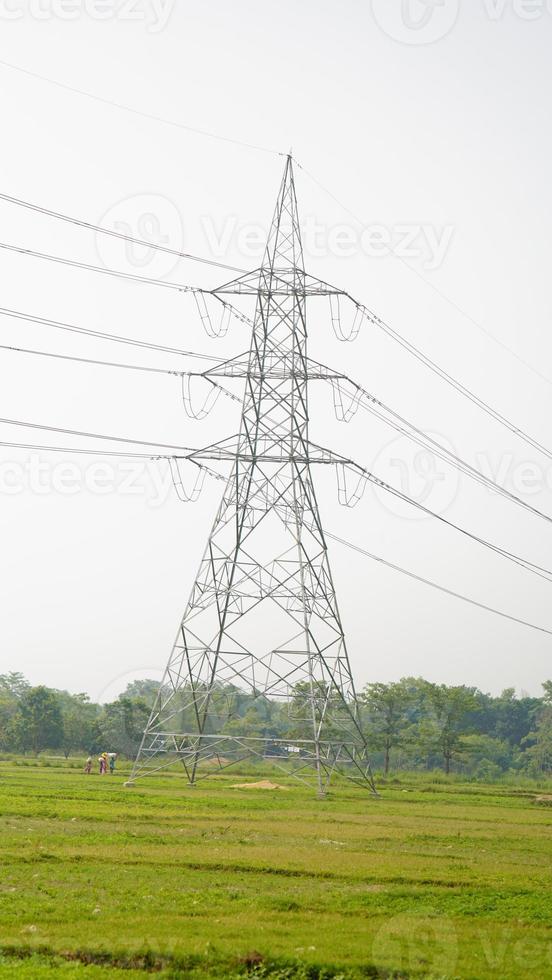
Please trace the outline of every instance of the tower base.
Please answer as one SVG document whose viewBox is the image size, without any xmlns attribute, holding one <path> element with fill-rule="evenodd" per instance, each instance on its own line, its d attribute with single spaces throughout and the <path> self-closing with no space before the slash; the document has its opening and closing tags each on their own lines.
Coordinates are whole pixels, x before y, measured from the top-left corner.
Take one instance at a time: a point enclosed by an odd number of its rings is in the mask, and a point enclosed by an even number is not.
<svg viewBox="0 0 552 980">
<path fill-rule="evenodd" d="M 317 791 L 322 797 L 327 794 L 332 777 L 337 774 L 377 795 L 370 767 L 366 748 L 350 741 L 319 741 L 304 739 L 296 740 L 216 734 L 199 736 L 195 733 L 156 733 L 145 739 L 129 781 L 131 785 L 139 777 L 164 772 L 177 765 L 183 767 L 190 786 L 201 780 L 220 773 L 247 760 L 265 764 Z"/>
</svg>

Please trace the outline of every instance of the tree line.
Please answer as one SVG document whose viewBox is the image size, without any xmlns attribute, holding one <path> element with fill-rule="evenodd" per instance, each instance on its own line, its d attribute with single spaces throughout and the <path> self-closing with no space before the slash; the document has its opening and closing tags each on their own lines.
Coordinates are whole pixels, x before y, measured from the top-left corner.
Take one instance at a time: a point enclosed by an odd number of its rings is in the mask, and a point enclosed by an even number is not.
<svg viewBox="0 0 552 980">
<path fill-rule="evenodd" d="M 417 678 L 405 678 L 397 682 L 368 684 L 359 695 L 361 719 L 375 767 L 388 776 L 391 772 L 442 769 L 445 773 L 456 772 L 489 781 L 509 772 L 538 776 L 552 774 L 552 680 L 543 684 L 543 697 L 518 696 L 509 688 L 496 698 L 473 687 L 440 685 Z M 86 755 L 107 750 L 132 758 L 136 754 L 158 686 L 154 680 L 133 681 L 115 701 L 101 705 L 92 702 L 86 694 L 74 694 L 42 686 L 32 686 L 20 673 L 0 674 L 0 752 L 37 754 L 46 751 Z M 290 739 L 309 737 L 310 713 L 307 689 L 298 684 L 288 702 L 257 698 L 236 688 L 220 687 L 214 692 L 210 721 L 228 734 Z M 189 720 L 182 717 L 183 731 Z"/>
<path fill-rule="evenodd" d="M 0 675 L 0 751 L 7 753 L 30 753 L 36 755 L 47 750 L 61 752 L 66 756 L 77 753 L 89 754 L 109 750 L 131 757 L 135 754 L 149 715 L 151 703 L 157 688 L 156 682 L 140 682 L 128 685 L 126 691 L 110 704 L 100 705 L 92 702 L 85 693 L 74 694 L 42 686 L 32 686 L 20 673 L 13 672 Z"/>
<path fill-rule="evenodd" d="M 510 771 L 537 776 L 552 774 L 552 681 L 543 683 L 543 697 L 517 697 L 514 689 L 506 689 L 496 698 L 473 687 L 440 685 L 428 682 L 420 678 L 406 678 L 396 682 L 387 684 L 377 683 L 367 685 L 362 693 L 365 729 L 369 742 L 377 752 L 376 761 L 387 775 L 391 769 L 417 770 L 441 768 L 447 773 L 455 771 L 490 781 Z"/>
</svg>

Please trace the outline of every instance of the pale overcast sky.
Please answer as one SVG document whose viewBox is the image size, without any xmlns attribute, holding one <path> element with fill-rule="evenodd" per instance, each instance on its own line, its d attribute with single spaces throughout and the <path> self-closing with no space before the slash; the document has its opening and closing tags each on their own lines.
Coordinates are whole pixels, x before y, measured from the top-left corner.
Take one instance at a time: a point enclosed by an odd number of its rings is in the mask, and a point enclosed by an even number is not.
<svg viewBox="0 0 552 980">
<path fill-rule="evenodd" d="M 0 0 L 1 193 L 240 267 L 255 268 L 270 219 L 284 160 L 255 146 L 293 154 L 304 169 L 296 172 L 308 270 L 347 289 L 457 378 L 544 445 L 551 446 L 552 356 L 550 287 L 551 165 L 550 110 L 552 15 L 546 3 L 505 0 L 339 0 L 202 0 Z M 216 509 L 221 485 L 208 481 L 198 503 L 182 504 L 168 488 L 164 463 L 151 464 L 136 486 L 120 461 L 99 472 L 97 459 L 2 448 L 0 452 L 1 590 L 0 671 L 21 670 L 30 680 L 110 699 L 135 677 L 161 676 Z M 332 543 L 332 562 L 357 685 L 415 674 L 440 682 L 474 684 L 495 693 L 510 685 L 536 694 L 552 673 L 551 638 L 459 603 Z M 0 355 L 0 417 L 196 447 L 235 432 L 239 419 L 234 405 L 220 401 L 207 422 L 191 422 L 184 413 L 178 378 L 55 361 L 5 350 Z M 551 514 L 552 462 L 492 422 L 371 326 L 350 346 L 336 341 L 325 305 L 310 310 L 310 356 L 345 370 L 386 403 L 537 507 Z M 1 307 L 216 356 L 237 354 L 248 346 L 246 327 L 235 323 L 224 340 L 213 341 L 203 333 L 193 299 L 177 291 L 121 281 L 2 250 L 0 254 Z M 551 585 L 504 561 L 434 521 L 416 518 L 369 489 L 355 511 L 338 507 L 334 479 L 317 473 L 321 512 L 329 530 L 413 571 L 524 619 L 552 628 Z M 311 439 L 349 455 L 459 524 L 541 565 L 552 567 L 552 526 L 423 457 L 363 412 L 346 427 L 333 419 L 331 392 L 317 389 L 312 398 Z M 0 241 L 154 278 L 214 287 L 232 274 L 94 236 L 93 232 L 0 202 Z M 1 316 L 0 344 L 181 369 L 184 358 L 133 349 Z M 0 439 L 48 445 L 91 445 L 82 440 L 2 424 Z M 250 148 L 192 132 L 194 128 L 248 144 Z"/>
</svg>

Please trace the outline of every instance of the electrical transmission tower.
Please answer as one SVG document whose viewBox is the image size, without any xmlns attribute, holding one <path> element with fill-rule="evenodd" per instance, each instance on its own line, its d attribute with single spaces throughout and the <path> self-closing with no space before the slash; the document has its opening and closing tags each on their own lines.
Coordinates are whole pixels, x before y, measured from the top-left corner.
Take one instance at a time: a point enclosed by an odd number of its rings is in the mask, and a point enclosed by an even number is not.
<svg viewBox="0 0 552 980">
<path fill-rule="evenodd" d="M 309 379 L 341 377 L 307 358 L 307 301 L 310 296 L 337 296 L 339 292 L 305 273 L 291 156 L 287 160 L 262 267 L 211 292 L 224 303 L 231 294 L 257 297 L 249 352 L 203 373 L 204 378 L 244 378 L 245 386 L 239 435 L 189 455 L 194 461 L 230 460 L 232 468 L 130 780 L 181 762 L 190 783 L 246 758 L 267 759 L 326 792 L 333 772 L 341 772 L 375 792 L 352 676 L 311 470 L 314 463 L 341 465 L 341 458 L 309 442 L 308 389 Z M 260 729 L 255 737 L 241 731 L 237 708 L 244 693 L 255 696 Z M 281 737 L 270 728 L 270 704 L 276 701 L 287 715 L 288 725 Z"/>
<path fill-rule="evenodd" d="M 50 452 L 85 453 L 168 461 L 179 499 L 197 499 L 206 474 L 225 481 L 225 490 L 130 779 L 182 764 L 190 782 L 245 759 L 268 759 L 325 793 L 333 773 L 339 771 L 375 793 L 327 552 L 326 537 L 417 581 L 509 621 L 551 635 L 551 630 L 463 595 L 323 531 L 311 473 L 316 464 L 335 467 L 340 503 L 354 507 L 369 483 L 496 556 L 545 581 L 552 582 L 552 569 L 501 546 L 386 482 L 356 462 L 314 444 L 309 438 L 308 390 L 316 379 L 331 384 L 337 419 L 348 422 L 360 407 L 432 456 L 489 490 L 550 524 L 552 516 L 489 477 L 345 375 L 312 360 L 307 353 L 307 304 L 313 296 L 329 298 L 332 325 L 340 340 L 355 340 L 365 322 L 376 328 L 492 420 L 550 460 L 552 451 L 449 373 L 405 337 L 345 291 L 314 278 L 304 268 L 291 157 L 288 156 L 262 266 L 213 290 L 146 277 L 6 243 L 1 248 L 45 261 L 193 295 L 206 331 L 212 336 L 223 336 L 233 315 L 252 329 L 249 351 L 228 361 L 74 325 L 19 310 L 0 308 L 0 316 L 135 347 L 206 359 L 213 365 L 204 371 L 181 371 L 2 344 L 3 351 L 113 369 L 154 372 L 180 377 L 186 413 L 197 420 L 206 417 L 221 391 L 243 405 L 239 435 L 199 449 L 47 425 L 35 421 L 2 419 L 3 424 L 99 441 L 109 440 L 109 449 L 29 444 L 2 439 L 1 446 Z M 0 201 L 121 240 L 240 273 L 235 267 L 179 251 L 0 193 Z M 194 410 L 190 382 L 194 375 L 206 382 L 210 393 L 199 411 Z M 179 467 L 184 460 L 193 463 L 198 477 L 191 494 L 186 492 Z M 253 319 L 231 303 L 234 296 L 256 304 Z M 246 389 L 242 401 L 220 381 L 242 380 Z M 354 310 L 347 330 L 342 323 L 341 303 Z M 220 323 L 215 327 L 208 304 L 222 308 Z"/>
</svg>

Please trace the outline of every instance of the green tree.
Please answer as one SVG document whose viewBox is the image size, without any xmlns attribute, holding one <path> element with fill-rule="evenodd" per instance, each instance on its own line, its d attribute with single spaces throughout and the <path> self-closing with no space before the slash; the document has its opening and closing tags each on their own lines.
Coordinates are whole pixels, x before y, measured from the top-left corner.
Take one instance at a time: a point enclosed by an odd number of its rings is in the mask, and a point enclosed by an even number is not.
<svg viewBox="0 0 552 980">
<path fill-rule="evenodd" d="M 152 706 L 154 702 L 160 687 L 160 682 L 152 679 L 138 679 L 129 683 L 121 696 L 133 699 L 141 698 Z"/>
<path fill-rule="evenodd" d="M 22 674 L 15 672 L 0 675 L 0 749 L 9 750 L 16 747 L 16 721 L 18 706 L 22 696 L 30 686 Z"/>
<path fill-rule="evenodd" d="M 525 750 L 523 760 L 527 769 L 535 775 L 544 774 L 550 775 L 552 771 L 552 710 L 551 706 L 546 706 L 537 718 L 534 730 L 527 735 L 523 742 L 527 746 Z"/>
<path fill-rule="evenodd" d="M 426 694 L 427 702 L 431 712 L 431 721 L 434 727 L 435 742 L 438 747 L 443 760 L 445 772 L 449 775 L 453 759 L 462 753 L 464 747 L 462 737 L 469 732 L 470 724 L 469 715 L 478 709 L 477 689 L 461 686 L 451 686 L 426 683 Z"/>
<path fill-rule="evenodd" d="M 4 674 L 0 674 L 0 695 L 12 696 L 14 699 L 18 699 L 29 689 L 30 685 L 24 676 L 19 672 L 11 672 Z"/>
<path fill-rule="evenodd" d="M 503 691 L 499 698 L 492 699 L 491 710 L 491 727 L 485 731 L 494 737 L 507 740 L 512 747 L 516 748 L 520 746 L 534 726 L 535 717 L 541 706 L 541 700 L 536 698 L 517 698 L 515 690 L 510 688 Z"/>
<path fill-rule="evenodd" d="M 132 699 L 121 695 L 115 702 L 105 705 L 101 714 L 98 719 L 97 728 L 98 737 L 102 740 L 104 749 L 123 754 L 132 759 L 137 751 L 150 714 L 150 707 L 142 698 Z"/>
<path fill-rule="evenodd" d="M 544 691 L 543 700 L 546 705 L 552 706 L 552 681 L 545 681 L 542 685 Z"/>
<path fill-rule="evenodd" d="M 322 725 L 322 737 L 343 736 L 344 732 L 351 729 L 351 718 L 341 698 L 330 684 L 322 680 L 314 680 L 312 684 L 308 681 L 303 681 L 294 685 L 291 698 L 285 705 L 288 715 L 287 724 L 280 718 L 285 731 L 284 738 L 313 740 L 314 735 L 314 725 L 318 726 Z"/>
<path fill-rule="evenodd" d="M 463 736 L 463 747 L 465 756 L 469 763 L 470 771 L 481 777 L 485 772 L 499 774 L 508 770 L 513 763 L 513 751 L 508 741 L 494 738 L 492 736 L 476 733 Z"/>
<path fill-rule="evenodd" d="M 413 702 L 413 697 L 406 680 L 393 683 L 375 683 L 366 685 L 361 695 L 365 710 L 364 715 L 366 733 L 370 744 L 379 750 L 383 751 L 385 776 L 389 773 L 391 751 L 403 743 L 410 721 L 408 712 Z"/>
<path fill-rule="evenodd" d="M 527 746 L 524 753 L 524 762 L 529 771 L 536 775 L 552 773 L 552 682 L 548 681 L 543 684 L 544 696 L 541 702 L 542 706 L 536 717 L 536 722 L 534 728 L 523 740 L 523 744 Z"/>
<path fill-rule="evenodd" d="M 14 731 L 17 744 L 25 751 L 30 750 L 37 754 L 45 748 L 57 748 L 61 745 L 63 737 L 63 722 L 61 709 L 57 693 L 43 686 L 38 686 L 26 689 L 19 700 L 17 714 L 14 720 Z"/>
<path fill-rule="evenodd" d="M 81 693 L 73 696 L 64 692 L 60 695 L 62 711 L 63 731 L 61 746 L 66 758 L 75 750 L 82 750 L 88 753 L 95 748 L 96 734 L 95 730 L 98 712 L 98 706 L 91 703 L 87 694 Z"/>
</svg>

